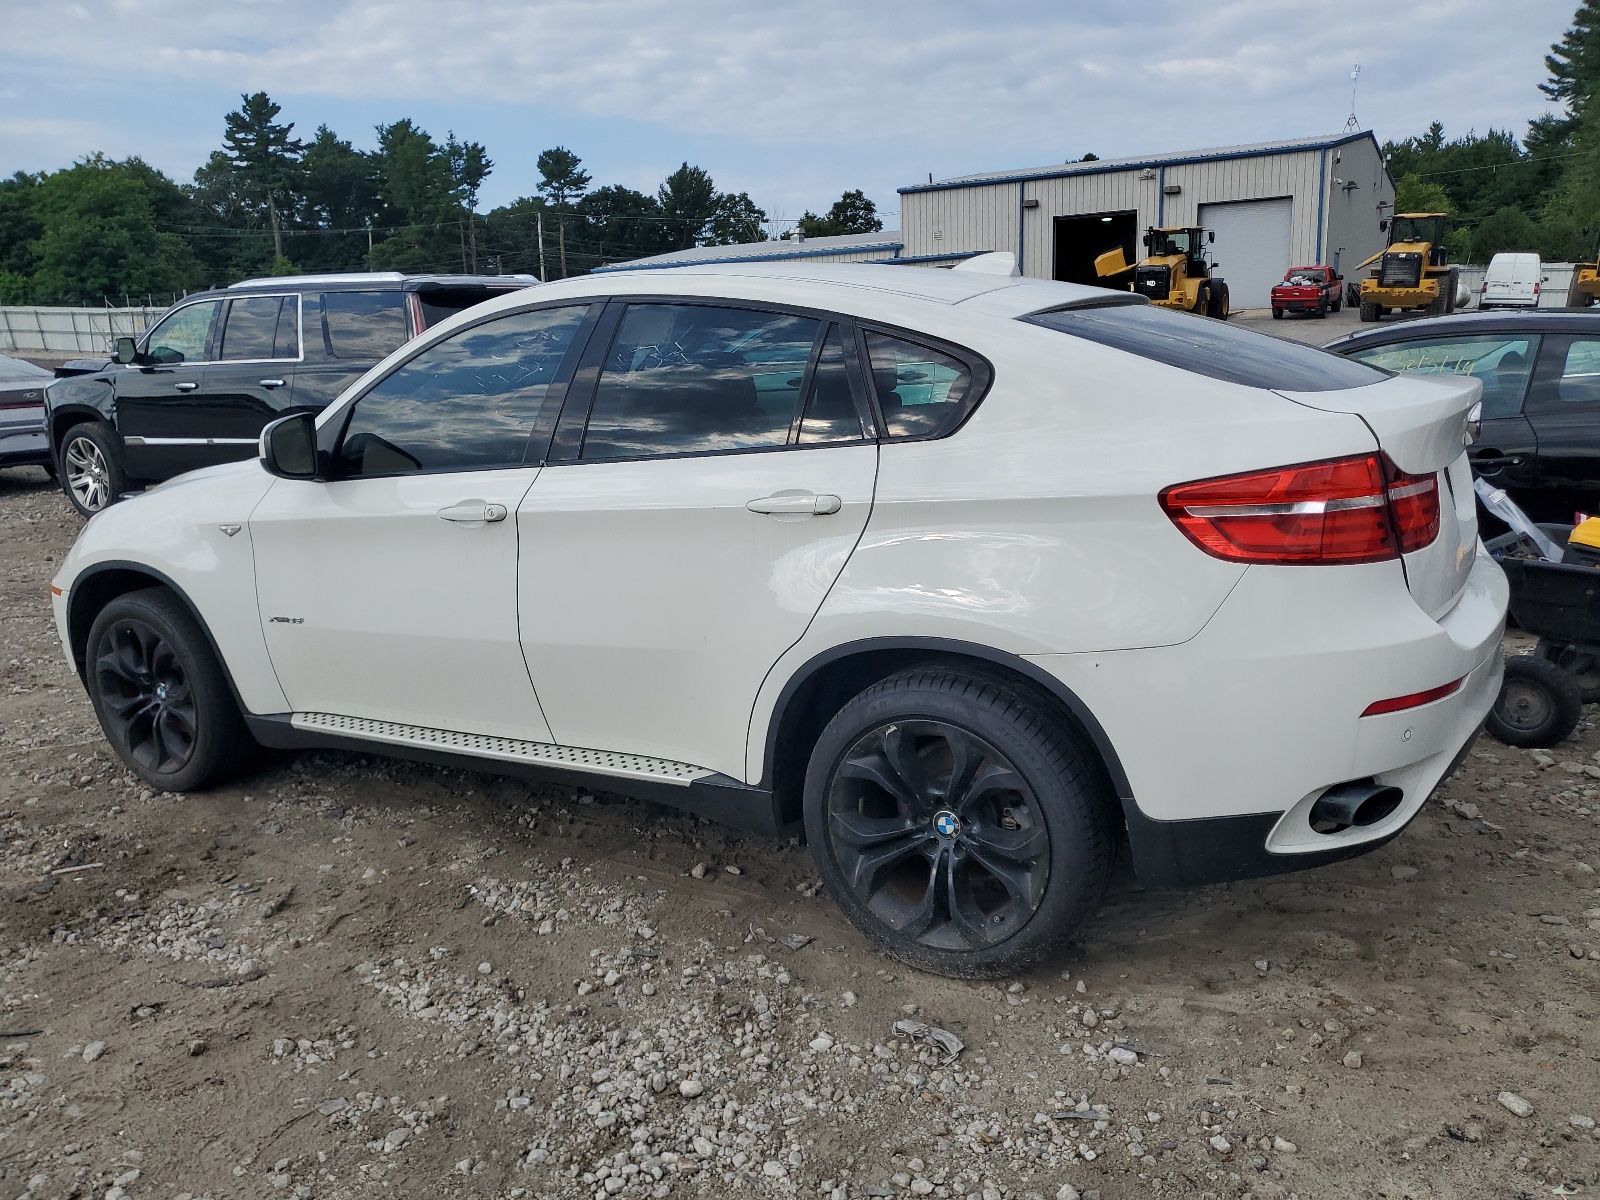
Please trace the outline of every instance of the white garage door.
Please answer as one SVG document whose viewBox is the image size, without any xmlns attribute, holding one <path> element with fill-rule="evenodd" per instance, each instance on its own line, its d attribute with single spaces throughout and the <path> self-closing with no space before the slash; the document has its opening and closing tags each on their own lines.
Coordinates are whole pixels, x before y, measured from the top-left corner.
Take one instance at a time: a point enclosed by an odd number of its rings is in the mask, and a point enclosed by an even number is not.
<svg viewBox="0 0 1600 1200">
<path fill-rule="evenodd" d="M 1219 265 L 1218 274 L 1227 282 L 1232 310 L 1269 307 L 1271 286 L 1281 281 L 1291 263 L 1289 258 L 1292 224 L 1292 199 L 1279 199 L 1207 204 L 1199 206 L 1199 224 L 1216 234 L 1211 255 Z"/>
</svg>

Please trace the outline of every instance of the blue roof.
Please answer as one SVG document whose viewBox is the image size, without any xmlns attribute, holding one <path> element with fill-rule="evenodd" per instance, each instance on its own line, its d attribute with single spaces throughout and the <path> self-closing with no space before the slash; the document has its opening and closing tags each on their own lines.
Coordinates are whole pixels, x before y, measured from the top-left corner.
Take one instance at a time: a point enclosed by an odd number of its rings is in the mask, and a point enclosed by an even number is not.
<svg viewBox="0 0 1600 1200">
<path fill-rule="evenodd" d="M 1367 138 L 1377 147 L 1375 136 L 1368 130 L 1351 133 L 1208 149 L 1164 155 L 1090 161 L 962 176 L 925 184 L 919 184 L 898 188 L 900 194 L 947 190 L 1162 167 L 1328 149 Z"/>
</svg>

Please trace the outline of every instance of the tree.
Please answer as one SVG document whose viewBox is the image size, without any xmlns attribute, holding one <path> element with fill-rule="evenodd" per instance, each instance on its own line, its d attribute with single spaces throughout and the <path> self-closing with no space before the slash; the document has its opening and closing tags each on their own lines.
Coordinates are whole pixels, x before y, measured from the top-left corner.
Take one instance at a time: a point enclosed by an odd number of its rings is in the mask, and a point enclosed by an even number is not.
<svg viewBox="0 0 1600 1200">
<path fill-rule="evenodd" d="M 205 273 L 183 236 L 171 227 L 190 228 L 195 218 L 188 198 L 175 183 L 135 157 L 120 163 L 95 154 L 65 170 L 33 177 L 19 176 L 10 181 L 11 228 L 24 228 L 35 233 L 24 247 L 4 246 L 7 300 L 41 304 L 95 304 L 114 294 L 168 294 L 201 285 Z M 26 266 L 26 286 L 19 289 L 12 262 Z M 24 221 L 15 220 L 23 206 L 29 210 Z"/>
<path fill-rule="evenodd" d="M 1500 251 L 1526 252 L 1537 251 L 1540 238 L 1538 226 L 1528 215 L 1518 208 L 1508 206 L 1499 210 L 1477 225 L 1472 231 L 1471 261 L 1487 262 Z"/>
<path fill-rule="evenodd" d="M 483 181 L 492 171 L 493 164 L 480 142 L 458 142 L 452 130 L 447 136 L 445 153 L 453 194 L 467 214 L 467 234 L 464 252 L 464 268 L 470 258 L 470 271 L 477 272 L 476 218 L 475 213 L 478 191 Z"/>
<path fill-rule="evenodd" d="M 303 220 L 317 233 L 298 240 L 295 257 L 307 270 L 334 271 L 363 267 L 369 246 L 366 228 L 382 223 L 382 183 L 377 162 L 324 125 L 318 127 L 315 138 L 306 146 L 302 159 Z"/>
<path fill-rule="evenodd" d="M 1600 0 L 1582 0 L 1572 25 L 1544 59 L 1550 80 L 1538 86 L 1548 98 L 1564 102 L 1570 119 L 1581 116 L 1585 102 L 1600 82 Z"/>
<path fill-rule="evenodd" d="M 809 211 L 805 212 L 797 223 L 798 230 L 807 237 L 838 236 L 882 231 L 882 222 L 877 215 L 875 204 L 861 190 L 845 191 L 824 217 L 819 217 Z"/>
<path fill-rule="evenodd" d="M 674 244 L 658 198 L 618 185 L 608 185 L 588 193 L 576 205 L 576 212 L 582 221 L 583 252 L 593 258 L 593 266 L 612 261 L 622 261 L 667 252 Z"/>
<path fill-rule="evenodd" d="M 376 243 L 366 259 L 370 268 L 420 272 L 448 270 L 461 258 L 460 220 L 461 210 L 447 147 L 440 147 L 425 130 L 408 118 L 377 128 L 378 148 L 375 156 L 384 225 L 399 226 Z"/>
<path fill-rule="evenodd" d="M 292 209 L 294 191 L 303 144 L 292 136 L 293 124 L 279 124 L 274 120 L 282 110 L 264 91 L 242 96 L 242 108 L 226 115 L 222 155 L 239 177 L 239 192 L 249 201 L 265 206 L 271 226 L 276 257 L 283 257 L 283 241 L 279 212 Z"/>
<path fill-rule="evenodd" d="M 581 169 L 581 158 L 563 147 L 558 146 L 541 152 L 536 164 L 541 176 L 537 189 L 552 208 L 567 209 L 585 190 L 591 181 L 590 175 Z"/>
<path fill-rule="evenodd" d="M 1396 183 L 1396 195 L 1394 211 L 1398 213 L 1441 212 L 1449 213 L 1452 209 L 1449 197 L 1441 185 L 1422 180 L 1417 173 L 1413 172 L 1401 177 Z"/>
<path fill-rule="evenodd" d="M 716 198 L 711 218 L 701 237 L 701 244 L 724 245 L 751 243 L 765 240 L 766 213 L 755 205 L 747 193 L 719 193 Z"/>
<path fill-rule="evenodd" d="M 697 245 L 703 232 L 715 213 L 718 197 L 714 183 L 708 172 L 684 162 L 679 169 L 668 175 L 659 187 L 657 195 L 663 218 L 666 222 L 673 248 L 682 249 Z"/>
</svg>

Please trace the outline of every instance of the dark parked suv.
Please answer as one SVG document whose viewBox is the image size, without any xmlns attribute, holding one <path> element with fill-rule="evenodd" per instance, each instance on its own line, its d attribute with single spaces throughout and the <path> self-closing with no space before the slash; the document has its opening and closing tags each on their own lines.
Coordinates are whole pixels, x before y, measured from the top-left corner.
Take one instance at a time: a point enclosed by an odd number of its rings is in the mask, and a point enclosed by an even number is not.
<svg viewBox="0 0 1600 1200">
<path fill-rule="evenodd" d="M 1481 436 L 1467 451 L 1476 475 L 1509 492 L 1534 519 L 1571 524 L 1573 512 L 1600 513 L 1600 311 L 1529 310 L 1521 312 L 1476 313 L 1389 324 L 1332 341 L 1324 348 L 1388 370 L 1470 375 L 1483 381 Z"/>
<path fill-rule="evenodd" d="M 366 371 L 413 336 L 458 311 L 534 282 L 526 276 L 404 276 L 394 272 L 257 279 L 189 297 L 173 307 L 140 339 L 118 338 L 114 358 L 99 364 L 73 364 L 81 373 L 59 379 L 47 388 L 46 416 L 51 452 L 65 494 L 87 516 L 115 501 L 124 491 L 197 468 L 253 456 L 262 427 L 293 411 L 320 410 Z"/>
</svg>

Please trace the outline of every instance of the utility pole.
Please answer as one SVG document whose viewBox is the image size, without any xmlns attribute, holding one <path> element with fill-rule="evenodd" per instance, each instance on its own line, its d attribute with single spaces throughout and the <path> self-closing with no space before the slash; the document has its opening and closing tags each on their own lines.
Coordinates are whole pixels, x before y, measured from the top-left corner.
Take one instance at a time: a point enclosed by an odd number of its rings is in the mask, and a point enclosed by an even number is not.
<svg viewBox="0 0 1600 1200">
<path fill-rule="evenodd" d="M 539 278 L 541 283 L 548 282 L 546 273 L 545 250 L 542 215 L 542 209 L 537 214 L 538 259 L 539 263 Z"/>
<path fill-rule="evenodd" d="M 564 217 L 558 221 L 558 232 L 559 248 L 561 271 L 561 276 L 564 280 L 568 275 L 565 247 L 564 234 Z"/>
</svg>

